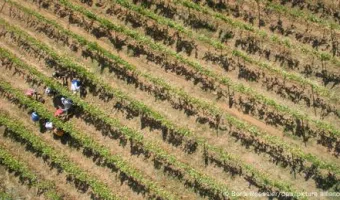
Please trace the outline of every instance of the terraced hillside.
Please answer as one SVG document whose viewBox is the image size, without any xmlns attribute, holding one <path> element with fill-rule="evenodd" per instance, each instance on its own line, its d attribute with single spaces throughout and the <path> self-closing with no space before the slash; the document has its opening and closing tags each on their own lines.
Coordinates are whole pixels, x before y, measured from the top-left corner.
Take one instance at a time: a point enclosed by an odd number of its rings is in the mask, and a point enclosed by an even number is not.
<svg viewBox="0 0 340 200">
<path fill-rule="evenodd" d="M 0 0 L 0 173 L 0 198 L 19 199 L 195 199 L 338 199 L 340 193 L 340 0 L 243 0 L 237 1 L 189 0 L 155 1 L 143 0 Z M 62 96 L 73 101 L 72 109 L 61 117 L 54 115 Z M 80 92 L 74 94 L 70 89 L 74 78 L 81 82 Z M 61 136 L 44 128 L 47 121 L 51 122 Z M 36 99 L 25 92 L 31 87 L 37 92 Z M 41 118 L 35 122 L 30 118 L 34 111 Z M 45 94 L 46 87 L 53 90 L 52 96 Z"/>
</svg>

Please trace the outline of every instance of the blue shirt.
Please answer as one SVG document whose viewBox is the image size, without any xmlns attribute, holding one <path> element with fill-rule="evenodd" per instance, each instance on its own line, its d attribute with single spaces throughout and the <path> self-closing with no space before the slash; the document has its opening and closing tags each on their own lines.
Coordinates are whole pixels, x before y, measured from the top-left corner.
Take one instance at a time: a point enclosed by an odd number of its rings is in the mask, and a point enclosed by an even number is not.
<svg viewBox="0 0 340 200">
<path fill-rule="evenodd" d="M 36 112 L 34 112 L 31 114 L 31 118 L 34 122 L 39 121 L 40 117 L 39 116 Z"/>
</svg>

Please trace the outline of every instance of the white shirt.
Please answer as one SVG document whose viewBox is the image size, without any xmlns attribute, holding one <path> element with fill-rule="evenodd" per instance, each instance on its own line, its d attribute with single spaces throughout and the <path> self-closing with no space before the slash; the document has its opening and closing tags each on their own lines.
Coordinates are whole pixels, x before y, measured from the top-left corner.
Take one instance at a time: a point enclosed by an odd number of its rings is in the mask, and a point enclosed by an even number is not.
<svg viewBox="0 0 340 200">
<path fill-rule="evenodd" d="M 80 86 L 76 86 L 78 85 L 76 83 L 72 83 L 71 86 L 71 90 L 74 92 L 76 92 L 80 90 Z"/>
<path fill-rule="evenodd" d="M 72 104 L 69 100 L 65 99 L 62 99 L 62 103 L 64 106 L 64 110 L 67 111 L 70 107 L 71 109 Z"/>
<path fill-rule="evenodd" d="M 46 122 L 45 127 L 45 128 L 49 130 L 53 129 L 53 123 L 51 122 Z"/>
<path fill-rule="evenodd" d="M 48 86 L 45 90 L 45 94 L 50 94 L 51 90 Z"/>
</svg>

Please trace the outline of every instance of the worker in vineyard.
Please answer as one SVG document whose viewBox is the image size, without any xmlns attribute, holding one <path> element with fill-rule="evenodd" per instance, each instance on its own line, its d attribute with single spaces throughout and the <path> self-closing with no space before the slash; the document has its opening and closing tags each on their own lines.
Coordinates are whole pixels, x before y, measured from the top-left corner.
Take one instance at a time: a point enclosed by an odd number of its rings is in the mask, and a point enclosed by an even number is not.
<svg viewBox="0 0 340 200">
<path fill-rule="evenodd" d="M 54 116 L 58 118 L 63 121 L 66 121 L 68 118 L 69 117 L 67 112 L 65 111 L 63 110 L 65 109 L 60 108 L 59 109 L 58 108 L 54 114 Z"/>
<path fill-rule="evenodd" d="M 64 135 L 64 131 L 60 128 L 55 128 L 53 132 L 55 135 L 60 137 Z"/>
<path fill-rule="evenodd" d="M 26 90 L 25 95 L 30 98 L 32 99 L 36 99 L 34 100 L 38 101 L 42 103 L 45 103 L 45 101 L 43 97 L 34 89 L 30 88 L 31 89 Z"/>
<path fill-rule="evenodd" d="M 56 94 L 56 91 L 54 90 L 50 87 L 46 87 L 45 89 L 45 93 L 47 96 L 51 96 Z"/>
<path fill-rule="evenodd" d="M 46 130 L 50 131 L 53 130 L 53 123 L 49 121 L 48 120 L 45 124 L 45 126 Z"/>
<path fill-rule="evenodd" d="M 61 100 L 61 102 L 63 105 L 64 106 L 63 111 L 66 112 L 72 107 L 73 103 L 74 102 L 70 99 L 62 97 Z"/>
<path fill-rule="evenodd" d="M 76 79 L 73 79 L 71 82 L 71 91 L 75 94 L 80 91 L 80 81 Z"/>
<path fill-rule="evenodd" d="M 30 88 L 26 90 L 25 94 L 27 97 L 37 99 L 37 93 L 35 89 Z"/>
<path fill-rule="evenodd" d="M 32 112 L 31 117 L 32 121 L 35 122 L 39 121 L 40 120 L 40 116 L 35 112 Z"/>
<path fill-rule="evenodd" d="M 63 109 L 59 108 L 59 110 L 58 108 L 54 114 L 55 117 L 59 117 L 64 113 Z"/>
</svg>

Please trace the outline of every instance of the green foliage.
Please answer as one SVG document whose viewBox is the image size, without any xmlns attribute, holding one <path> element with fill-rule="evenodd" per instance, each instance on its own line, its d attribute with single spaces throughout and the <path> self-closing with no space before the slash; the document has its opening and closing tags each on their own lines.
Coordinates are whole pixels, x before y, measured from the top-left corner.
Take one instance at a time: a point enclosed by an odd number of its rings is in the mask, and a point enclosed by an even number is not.
<svg viewBox="0 0 340 200">
<path fill-rule="evenodd" d="M 4 165 L 5 166 L 9 169 L 15 172 L 19 175 L 21 179 L 27 181 L 29 185 L 37 188 L 38 190 L 43 191 L 44 194 L 48 199 L 57 200 L 63 199 L 56 193 L 55 183 L 50 182 L 42 180 L 23 163 L 18 160 L 1 146 L 0 147 L 0 164 Z M 9 125 L 12 126 L 15 124 L 19 124 L 17 120 L 10 120 L 8 116 L 9 115 L 4 115 L 0 110 L 0 125 L 5 125 L 7 128 L 7 124 L 11 124 Z M 0 193 L 0 199 L 11 199 L 9 195 L 3 194 Z"/>
<path fill-rule="evenodd" d="M 94 193 L 103 198 L 108 199 L 122 199 L 118 198 L 111 193 L 109 189 L 97 180 L 86 173 L 80 169 L 75 165 L 68 160 L 66 158 L 61 152 L 58 152 L 49 145 L 43 142 L 41 138 L 34 134 L 16 120 L 11 119 L 6 115 L 0 114 L 0 124 L 4 126 L 10 130 L 25 141 L 25 142 L 29 143 L 31 147 L 42 154 L 42 156 L 47 157 L 53 162 L 57 164 L 64 169 L 64 172 L 69 175 L 76 178 L 82 182 L 89 184 L 93 190 Z M 27 105 L 30 109 L 38 111 L 41 116 L 53 119 L 52 115 L 48 114 L 48 112 L 38 103 L 31 100 L 24 96 L 18 91 L 12 88 L 9 84 L 5 82 L 0 82 L 0 88 L 8 92 L 13 95 L 19 94 L 18 98 L 22 104 Z M 2 162 L 14 169 L 18 170 L 23 173 L 25 178 L 31 179 L 33 183 L 38 184 L 41 189 L 48 189 L 46 188 L 41 188 L 45 186 L 45 185 L 38 182 L 37 181 L 35 176 L 29 173 L 22 163 L 15 161 L 12 156 L 1 150 L 0 153 L 0 157 L 3 158 Z M 57 122 L 57 126 L 61 124 L 61 122 L 57 120 L 53 120 L 53 122 Z M 55 195 L 49 195 L 49 197 L 55 197 Z"/>
<path fill-rule="evenodd" d="M 255 169 L 248 165 L 240 164 L 238 160 L 230 155 L 226 153 L 225 153 L 220 149 L 218 149 L 210 145 L 206 144 L 204 140 L 198 140 L 199 145 L 206 145 L 207 149 L 215 154 L 219 155 L 220 159 L 230 162 L 230 161 L 234 162 L 236 166 L 241 165 L 249 174 L 254 173 L 259 179 L 265 181 L 263 182 L 268 182 L 277 187 L 283 191 L 288 191 L 289 187 L 289 186 L 283 184 L 278 181 L 272 181 L 270 180 L 262 173 L 257 172 Z M 235 123 L 240 128 L 248 128 L 245 126 L 243 126 L 243 123 L 231 117 L 229 120 Z M 25 69 L 30 70 L 31 75 L 32 74 L 39 75 L 30 67 L 25 67 Z M 2 55 L 3 55 L 10 58 L 14 57 L 2 50 Z M 19 66 L 26 66 L 21 62 L 17 61 L 16 64 Z M 93 111 L 97 109 L 91 107 L 87 107 L 88 109 Z M 33 44 L 38 45 L 39 41 L 32 41 Z M 72 94 L 69 93 L 61 93 L 68 96 Z M 256 132 L 253 133 L 257 134 L 256 130 L 252 128 L 251 129 L 251 130 Z M 71 66 L 75 66 L 74 64 L 70 63 L 68 64 Z M 29 38 L 27 40 L 29 41 L 33 38 Z M 44 46 L 38 46 L 45 49 Z M 79 102 L 75 99 L 72 99 L 76 102 Z M 103 116 L 103 118 L 109 118 L 104 116 Z M 127 129 L 123 128 L 125 129 L 123 130 L 129 130 Z M 54 85 L 51 86 L 55 87 Z M 80 105 L 79 103 L 76 104 Z M 159 154 L 163 154 L 163 151 L 162 153 Z M 60 88 L 59 91 L 61 90 Z"/>
<path fill-rule="evenodd" d="M 208 76 L 212 78 L 217 82 L 223 85 L 229 85 L 236 91 L 251 96 L 267 105 L 274 107 L 277 110 L 286 114 L 292 115 L 294 117 L 299 119 L 302 118 L 308 121 L 310 121 L 317 125 L 318 128 L 326 128 L 333 134 L 340 135 L 340 131 L 337 131 L 334 127 L 330 126 L 326 123 L 319 123 L 305 115 L 302 115 L 297 111 L 279 104 L 265 96 L 260 94 L 256 94 L 251 88 L 243 86 L 244 85 L 234 83 L 229 79 L 225 77 L 221 78 L 218 74 L 206 69 L 199 64 L 182 57 L 181 55 L 166 49 L 166 47 L 160 47 L 155 50 L 159 50 L 173 56 L 178 59 L 183 63 L 192 67 L 200 73 Z M 287 79 L 300 84 L 301 85 L 308 85 L 314 88 L 314 92 L 322 96 L 329 98 L 333 101 L 340 102 L 339 97 L 337 96 L 326 88 L 319 85 L 301 76 L 301 75 L 289 73 L 280 68 L 274 67 L 271 64 L 259 61 L 251 58 L 247 55 L 237 50 L 232 50 L 233 55 L 241 58 L 250 63 L 255 64 L 260 67 Z M 228 47 L 219 42 L 201 35 L 197 36 L 191 31 L 171 20 L 155 14 L 149 10 L 129 3 L 124 0 L 112 0 L 122 5 L 154 20 L 161 24 L 167 25 L 174 28 L 192 38 L 208 43 L 218 49 L 227 49 Z M 201 7 L 197 4 L 185 0 L 180 2 L 199 11 L 212 15 L 208 8 Z M 279 42 L 289 48 L 295 48 L 288 38 L 281 40 L 275 35 L 270 38 L 274 41 Z M 320 53 L 319 56 L 331 59 L 330 55 L 326 53 Z M 100 22 L 105 19 L 98 18 L 96 19 Z M 258 33 L 263 37 L 266 36 L 259 31 Z M 151 40 L 142 44 L 146 45 L 153 40 Z M 122 26 L 119 30 L 124 30 Z M 303 51 L 308 51 L 304 47 Z M 174 3 L 179 3 L 178 1 L 174 1 Z M 132 37 L 137 40 L 139 38 Z M 133 34 L 137 35 L 138 33 Z"/>
<path fill-rule="evenodd" d="M 293 44 L 293 43 L 289 38 L 285 37 L 281 37 L 266 35 L 266 37 L 264 37 L 263 32 L 262 30 L 247 23 L 240 22 L 220 13 L 214 11 L 206 6 L 201 6 L 187 0 L 174 0 L 173 3 L 185 6 L 186 7 L 194 8 L 196 11 L 201 12 L 210 16 L 218 20 L 221 20 L 232 26 L 233 28 L 237 28 L 241 30 L 246 30 L 251 32 L 265 40 L 271 41 L 280 45 L 283 44 L 286 39 L 291 45 L 287 48 L 293 49 L 297 49 L 301 51 L 306 53 L 315 55 L 316 57 L 321 58 L 321 52 L 318 51 L 311 48 L 306 45 L 302 44 Z M 332 57 L 331 62 L 337 66 L 338 67 L 340 67 L 340 61 L 337 57 Z M 268 9 L 280 10 L 281 5 L 274 4 L 277 6 L 269 6 Z M 332 22 L 331 27 L 333 30 L 337 27 L 339 28 L 340 26 L 333 23 Z M 298 13 L 292 14 L 298 17 L 300 11 L 296 12 Z M 287 8 L 287 12 L 291 11 Z M 272 5 L 273 3 L 269 4 Z M 196 4 L 194 5 L 191 4 Z"/>
<path fill-rule="evenodd" d="M 307 20 L 312 22 L 323 26 L 329 28 L 334 28 L 340 30 L 340 25 L 330 21 L 323 19 L 320 18 L 309 12 L 307 13 L 303 11 L 296 8 L 289 8 L 283 5 L 278 4 L 273 2 L 269 2 L 268 0 L 260 0 L 262 1 L 266 1 L 266 8 L 269 9 L 273 10 L 281 14 L 285 14 L 287 16 L 291 16 L 295 18 L 300 18 L 300 20 Z"/>
<path fill-rule="evenodd" d="M 217 182 L 213 179 L 199 172 L 187 165 L 176 160 L 174 156 L 170 155 L 155 144 L 145 140 L 142 134 L 123 125 L 116 119 L 112 118 L 97 107 L 95 107 L 85 102 L 78 97 L 74 95 L 54 80 L 50 79 L 39 72 L 34 68 L 27 65 L 3 49 L 1 49 L 0 54 L 11 59 L 19 68 L 19 66 L 23 67 L 45 84 L 57 90 L 61 95 L 66 96 L 72 99 L 76 106 L 81 107 L 83 111 L 90 115 L 93 120 L 98 120 L 120 132 L 124 138 L 132 140 L 135 144 L 139 144 L 147 151 L 160 161 L 164 162 L 189 175 L 189 179 L 192 179 L 218 194 L 225 194 L 230 191 L 223 185 Z M 125 163 L 122 158 L 116 155 L 112 156 L 108 154 L 109 150 L 101 146 L 88 137 L 84 136 L 73 128 L 72 124 L 68 122 L 64 124 L 45 109 L 43 107 L 40 103 L 30 100 L 18 91 L 12 88 L 9 84 L 4 82 L 1 86 L 5 91 L 10 92 L 20 101 L 29 108 L 36 111 L 38 113 L 44 118 L 51 120 L 56 126 L 61 128 L 79 142 L 85 148 L 91 149 L 94 152 L 106 159 L 106 162 L 114 164 L 118 168 L 124 173 L 146 186 L 148 188 L 158 196 L 167 199 L 175 199 L 172 194 L 169 193 L 160 188 L 154 183 L 143 176 L 141 172 L 137 171 L 132 167 Z"/>
<path fill-rule="evenodd" d="M 121 65 L 131 70 L 153 82 L 166 88 L 174 94 L 180 96 L 189 100 L 197 106 L 208 110 L 213 113 L 220 113 L 216 107 L 189 97 L 182 91 L 176 90 L 165 84 L 162 80 L 156 79 L 147 74 L 142 74 L 136 70 L 136 67 L 131 65 L 117 56 L 111 54 L 100 47 L 96 43 L 92 43 L 77 35 L 62 29 L 59 29 L 66 34 L 78 40 L 81 44 L 90 48 L 91 50 L 101 52 L 107 57 L 118 62 Z M 314 163 L 321 163 L 314 159 L 315 157 L 301 153 L 300 150 L 293 147 L 289 147 L 277 138 L 262 133 L 254 127 L 245 124 L 229 115 L 225 114 L 228 122 L 243 130 L 245 130 L 256 136 L 263 137 L 267 143 L 283 146 L 285 150 L 291 151 L 295 155 Z M 112 126 L 118 127 L 127 138 L 132 138 L 138 142 L 143 142 L 143 138 L 139 136 L 134 135 L 134 131 L 130 131 L 128 128 L 121 125 L 113 119 L 105 119 L 107 116 L 93 107 L 89 105 L 82 103 L 79 99 L 75 99 L 78 105 L 84 108 L 85 110 L 96 118 L 104 121 Z M 49 49 L 38 43 L 37 45 L 41 47 L 46 51 L 53 55 L 56 60 L 64 65 L 69 67 L 83 75 L 83 76 L 104 88 L 106 92 L 111 92 L 117 95 L 121 98 L 128 98 L 119 92 L 112 89 L 102 83 L 93 75 L 80 68 L 69 60 L 61 58 Z M 93 14 L 87 11 L 83 11 L 89 18 L 99 20 L 104 25 L 117 31 L 125 33 L 131 37 L 134 37 L 136 40 L 145 44 L 149 42 L 148 38 L 142 37 L 133 32 L 114 25 L 108 21 L 99 19 Z M 148 109 L 145 105 L 140 102 L 136 102 L 132 105 L 137 109 L 144 109 L 143 112 L 148 113 L 153 117 L 162 122 L 163 125 L 167 126 L 171 126 L 171 129 L 176 129 L 175 125 L 165 119 L 159 114 Z M 204 73 L 214 76 L 210 71 L 206 71 L 198 65 L 182 57 L 178 54 L 172 54 L 170 51 L 170 54 L 186 63 L 191 65 L 198 70 Z M 151 146 L 148 150 L 155 152 L 155 154 L 161 158 L 168 155 L 161 150 L 157 152 L 157 148 Z M 47 20 L 40 15 L 27 10 L 33 15 L 58 27 L 58 24 L 53 21 Z M 236 163 L 236 159 L 225 153 L 220 153 L 220 156 L 227 160 L 232 160 Z M 238 87 L 239 91 L 251 93 L 252 91 L 242 85 Z M 164 51 L 163 47 L 156 44 L 151 44 L 151 47 L 157 50 Z M 187 137 L 192 134 L 187 130 L 183 129 L 178 131 Z M 188 173 L 194 178 L 201 179 L 197 173 L 189 170 Z M 220 81 L 226 84 L 230 84 L 230 80 L 224 79 Z M 208 149 L 217 151 L 219 150 L 208 144 Z M 268 182 L 262 173 L 258 176 L 267 182 Z M 283 189 L 288 188 L 285 184 L 277 186 Z M 249 170 L 254 170 L 249 166 L 243 165 L 243 167 Z M 233 52 L 239 56 L 243 56 L 240 51 Z M 211 184 L 207 179 L 204 179 L 202 183 Z M 169 161 L 173 161 L 174 159 L 170 157 L 164 157 Z M 329 165 L 323 163 L 319 165 L 322 168 Z M 58 87 L 58 91 L 63 91 L 66 95 L 66 91 Z M 82 9 L 79 7 L 71 7 L 75 9 L 80 10 Z M 276 104 L 272 101 L 268 101 L 268 104 Z M 199 144 L 203 145 L 204 141 L 199 141 Z M 46 80 L 45 83 L 49 85 L 51 83 Z M 334 167 L 326 168 L 327 169 L 334 169 Z M 277 181 L 271 183 L 275 185 Z M 129 101 L 134 102 L 130 98 Z M 175 165 L 180 167 L 180 164 Z M 185 167 L 181 165 L 182 169 Z M 68 92 L 67 95 L 71 95 Z M 142 145 L 147 145 L 147 143 Z"/>
</svg>

